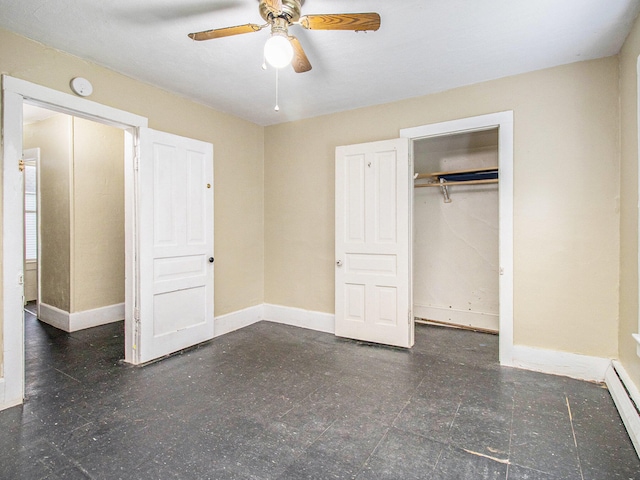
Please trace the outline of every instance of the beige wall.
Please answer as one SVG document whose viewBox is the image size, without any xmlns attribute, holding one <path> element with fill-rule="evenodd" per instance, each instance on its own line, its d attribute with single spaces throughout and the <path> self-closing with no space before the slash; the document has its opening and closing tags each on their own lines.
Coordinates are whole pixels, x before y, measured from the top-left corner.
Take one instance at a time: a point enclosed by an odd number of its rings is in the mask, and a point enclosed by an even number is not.
<svg viewBox="0 0 640 480">
<path fill-rule="evenodd" d="M 515 304 L 514 341 L 519 344 L 604 357 L 617 357 L 619 246 L 618 62 L 616 56 L 516 76 L 395 103 L 346 112 L 265 128 L 265 302 L 325 312 L 334 312 L 334 152 L 336 146 L 398 137 L 399 129 L 512 109 L 515 119 L 514 211 L 514 298 Z"/>
<path fill-rule="evenodd" d="M 65 115 L 57 115 L 47 119 L 24 127 L 24 149 L 40 147 L 41 151 L 40 169 L 41 237 L 41 297 L 39 301 L 68 312 L 71 306 L 70 289 L 71 262 L 69 245 L 71 219 L 70 192 L 72 145 L 72 117 Z"/>
<path fill-rule="evenodd" d="M 68 93 L 70 79 L 81 75 L 93 82 L 94 92 L 90 100 L 147 117 L 151 128 L 210 142 L 214 145 L 215 231 L 215 314 L 220 315 L 263 303 L 264 299 L 264 278 L 263 163 L 264 131 L 263 127 L 201 105 L 184 98 L 129 78 L 76 57 L 57 51 L 0 29 L 0 71 L 9 75 Z"/>
<path fill-rule="evenodd" d="M 72 264 L 72 303 L 70 312 L 78 312 L 124 302 L 125 266 L 124 221 L 124 134 L 121 129 L 74 117 L 73 126 L 73 229 L 71 250 Z"/>
<path fill-rule="evenodd" d="M 70 313 L 82 311 L 124 302 L 124 133 L 120 129 L 61 114 L 51 118 L 24 126 L 24 149 L 41 147 L 40 189 L 41 199 L 41 231 L 42 297 L 40 301 Z"/>
<path fill-rule="evenodd" d="M 621 251 L 619 350 L 619 358 L 637 387 L 640 388 L 640 359 L 637 354 L 637 344 L 631 337 L 631 333 L 638 333 L 638 160 L 637 75 L 636 70 L 637 60 L 640 53 L 640 20 L 636 19 L 635 24 L 620 54 L 621 158 Z"/>
</svg>

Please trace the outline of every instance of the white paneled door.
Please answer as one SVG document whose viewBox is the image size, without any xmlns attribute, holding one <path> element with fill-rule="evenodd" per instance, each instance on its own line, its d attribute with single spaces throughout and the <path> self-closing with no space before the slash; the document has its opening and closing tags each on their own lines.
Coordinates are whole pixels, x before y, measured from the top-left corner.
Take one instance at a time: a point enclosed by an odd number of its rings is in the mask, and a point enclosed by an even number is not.
<svg viewBox="0 0 640 480">
<path fill-rule="evenodd" d="M 213 338 L 214 303 L 213 226 L 213 146 L 208 143 L 148 129 L 140 128 L 140 156 L 137 168 L 138 273 L 139 281 L 135 326 L 136 363 L 144 363 Z"/>
<path fill-rule="evenodd" d="M 410 206 L 412 182 L 407 139 L 401 139 L 340 147 L 336 148 L 336 282 L 335 331 L 337 336 L 408 348 L 413 345 L 414 329 L 412 312 L 410 271 Z"/>
</svg>

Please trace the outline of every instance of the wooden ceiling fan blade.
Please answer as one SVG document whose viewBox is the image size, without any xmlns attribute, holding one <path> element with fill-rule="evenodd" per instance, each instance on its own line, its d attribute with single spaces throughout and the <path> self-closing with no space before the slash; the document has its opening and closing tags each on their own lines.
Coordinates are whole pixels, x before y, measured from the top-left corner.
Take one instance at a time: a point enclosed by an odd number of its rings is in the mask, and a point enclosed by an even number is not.
<svg viewBox="0 0 640 480">
<path fill-rule="evenodd" d="M 200 41 L 207 40 L 235 35 L 256 32 L 261 30 L 266 26 L 262 26 L 255 24 L 246 24 L 237 26 L 215 29 L 194 33 L 187 34 L 192 40 Z"/>
<path fill-rule="evenodd" d="M 306 15 L 301 17 L 298 23 L 304 28 L 312 30 L 330 30 L 375 31 L 379 29 L 381 21 L 379 13 L 358 13 L 348 14 L 344 14 L 334 14 Z"/>
<path fill-rule="evenodd" d="M 296 73 L 303 73 L 311 70 L 312 67 L 306 55 L 302 46 L 297 38 L 289 35 L 290 42 L 293 47 L 294 51 L 294 57 L 292 61 L 292 65 Z"/>
</svg>

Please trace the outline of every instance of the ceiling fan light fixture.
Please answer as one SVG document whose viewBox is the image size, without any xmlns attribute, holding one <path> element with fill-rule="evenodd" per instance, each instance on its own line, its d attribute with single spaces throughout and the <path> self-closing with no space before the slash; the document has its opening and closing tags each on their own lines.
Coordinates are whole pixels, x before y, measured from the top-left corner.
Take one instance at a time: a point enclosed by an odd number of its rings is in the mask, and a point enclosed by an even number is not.
<svg viewBox="0 0 640 480">
<path fill-rule="evenodd" d="M 294 54 L 294 49 L 290 42 L 286 33 L 274 32 L 264 45 L 264 56 L 268 63 L 273 67 L 278 69 L 283 68 L 291 64 Z"/>
</svg>

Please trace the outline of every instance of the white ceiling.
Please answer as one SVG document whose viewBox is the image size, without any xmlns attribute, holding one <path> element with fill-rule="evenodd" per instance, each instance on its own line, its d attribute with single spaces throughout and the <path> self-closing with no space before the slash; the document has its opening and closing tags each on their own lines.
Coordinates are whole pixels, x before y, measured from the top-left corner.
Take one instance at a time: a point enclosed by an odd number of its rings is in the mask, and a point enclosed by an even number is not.
<svg viewBox="0 0 640 480">
<path fill-rule="evenodd" d="M 413 97 L 497 78 L 568 63 L 613 55 L 619 51 L 640 8 L 639 0 L 306 0 L 302 14 L 379 12 L 383 20 L 378 32 L 309 31 L 295 25 L 289 32 L 299 38 L 314 68 L 309 73 L 295 74 L 290 68 L 280 71 L 280 112 L 275 112 L 275 70 L 262 71 L 262 47 L 269 35 L 269 30 L 197 43 L 186 37 L 190 32 L 249 23 L 264 23 L 258 12 L 258 0 L 0 0 L 0 26 L 58 49 L 69 52 L 122 73 L 264 126 Z"/>
</svg>

